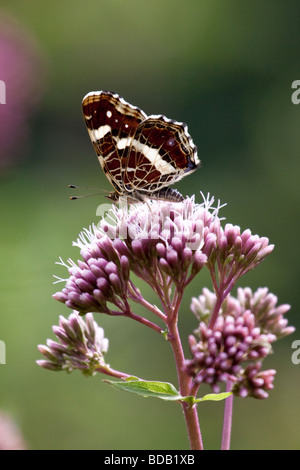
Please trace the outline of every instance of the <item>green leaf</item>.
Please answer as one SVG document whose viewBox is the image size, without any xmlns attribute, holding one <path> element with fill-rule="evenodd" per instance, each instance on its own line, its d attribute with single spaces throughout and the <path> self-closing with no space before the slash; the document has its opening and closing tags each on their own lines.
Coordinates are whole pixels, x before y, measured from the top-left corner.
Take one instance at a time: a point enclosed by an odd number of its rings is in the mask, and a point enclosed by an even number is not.
<svg viewBox="0 0 300 470">
<path fill-rule="evenodd" d="M 135 393 L 144 397 L 154 397 L 166 400 L 172 401 L 181 400 L 182 398 L 180 394 L 172 384 L 164 382 L 149 381 L 139 380 L 135 378 L 130 377 L 125 381 L 116 381 L 104 380 L 104 382 L 110 384 L 116 389 L 130 392 Z"/>
<path fill-rule="evenodd" d="M 170 383 L 154 381 L 147 381 L 139 379 L 135 377 L 129 377 L 125 380 L 119 381 L 102 380 L 117 389 L 137 394 L 144 397 L 154 397 L 169 401 L 185 401 L 191 406 L 199 402 L 206 401 L 219 401 L 224 399 L 231 395 L 231 392 L 225 392 L 217 394 L 208 394 L 201 398 L 196 399 L 192 396 L 181 396 L 174 386 Z"/>
<path fill-rule="evenodd" d="M 197 402 L 208 401 L 220 401 L 227 398 L 231 395 L 232 395 L 232 392 L 221 392 L 223 393 L 213 394 L 208 394 L 204 396 L 201 398 L 195 400 L 196 404 Z"/>
<path fill-rule="evenodd" d="M 162 330 L 161 333 L 165 340 L 168 340 L 168 329 L 164 329 L 166 330 Z"/>
</svg>

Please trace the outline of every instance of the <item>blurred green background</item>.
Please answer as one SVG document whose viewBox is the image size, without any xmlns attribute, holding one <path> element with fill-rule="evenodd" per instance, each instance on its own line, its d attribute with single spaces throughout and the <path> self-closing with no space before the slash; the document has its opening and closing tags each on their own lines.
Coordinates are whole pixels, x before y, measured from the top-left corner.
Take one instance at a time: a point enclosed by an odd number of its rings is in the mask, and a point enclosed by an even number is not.
<svg viewBox="0 0 300 470">
<path fill-rule="evenodd" d="M 71 244 L 83 227 L 97 221 L 96 206 L 105 201 L 103 196 L 74 201 L 69 200 L 68 183 L 111 189 L 98 164 L 81 115 L 81 101 L 86 92 L 103 89 L 115 91 L 148 114 L 163 114 L 174 119 L 187 122 L 202 161 L 202 168 L 175 186 L 184 194 L 196 194 L 197 201 L 201 201 L 200 191 L 210 193 L 228 205 L 221 211 L 227 221 L 269 238 L 276 249 L 261 266 L 240 280 L 239 286 L 268 286 L 281 303 L 290 303 L 293 309 L 287 314 L 290 324 L 299 326 L 296 295 L 298 287 L 299 183 L 300 105 L 291 104 L 292 82 L 300 78 L 300 2 L 291 0 L 226 0 L 158 0 L 62 1 L 2 0 L 0 11 L 0 66 L 0 80 L 4 80 L 7 88 L 6 105 L 0 105 L 0 152 L 1 159 L 0 192 L 1 221 L 0 258 L 1 299 L 0 338 L 6 345 L 6 365 L 0 365 L 1 388 L 0 409 L 8 411 L 20 427 L 30 449 L 187 449 L 188 445 L 183 417 L 178 405 L 119 392 L 102 383 L 100 376 L 88 380 L 79 374 L 52 373 L 37 367 L 35 360 L 41 358 L 36 346 L 53 336 L 51 326 L 58 323 L 59 315 L 69 316 L 70 311 L 51 297 L 58 288 L 52 284 L 54 274 L 65 277 L 66 271 L 55 264 L 59 257 L 77 259 L 80 253 Z M 232 449 L 298 449 L 300 440 L 300 367 L 291 363 L 292 341 L 300 337 L 297 332 L 274 345 L 275 353 L 264 362 L 265 367 L 278 369 L 274 389 L 266 401 L 235 399 L 232 440 Z M 98 315 L 96 319 L 111 342 L 107 359 L 112 367 L 149 379 L 176 382 L 176 374 L 169 346 L 160 338 L 132 321 Z M 207 449 L 219 449 L 224 405 L 220 403 L 203 403 L 199 408 L 204 444 Z M 187 351 L 187 336 L 197 325 L 189 308 L 191 296 L 198 294 L 209 279 L 201 274 L 187 291 L 180 318 L 182 339 Z M 144 289 L 148 299 L 157 302 L 149 289 Z"/>
</svg>

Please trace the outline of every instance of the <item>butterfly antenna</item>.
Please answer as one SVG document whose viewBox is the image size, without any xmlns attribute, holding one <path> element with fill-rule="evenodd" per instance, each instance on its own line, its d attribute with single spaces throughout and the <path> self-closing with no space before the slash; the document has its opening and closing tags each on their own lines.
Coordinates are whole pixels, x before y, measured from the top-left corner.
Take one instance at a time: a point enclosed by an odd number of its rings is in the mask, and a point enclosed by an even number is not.
<svg viewBox="0 0 300 470">
<path fill-rule="evenodd" d="M 78 189 L 91 190 L 95 190 L 100 192 L 104 191 L 102 189 L 94 187 L 76 186 L 78 185 L 68 185 L 69 188 L 74 189 Z"/>
<path fill-rule="evenodd" d="M 97 193 L 89 194 L 86 195 L 72 196 L 69 198 L 72 200 L 80 199 L 88 197 L 96 196 L 102 193 L 109 193 L 109 191 L 103 190 L 99 188 L 87 187 L 82 187 L 75 185 L 69 185 L 67 186 L 71 189 L 81 189 L 90 190 L 94 190 L 98 191 Z"/>
<path fill-rule="evenodd" d="M 73 200 L 80 199 L 94 196 L 99 195 L 98 193 L 93 193 L 95 194 L 82 195 L 76 196 L 72 196 L 68 199 Z"/>
</svg>

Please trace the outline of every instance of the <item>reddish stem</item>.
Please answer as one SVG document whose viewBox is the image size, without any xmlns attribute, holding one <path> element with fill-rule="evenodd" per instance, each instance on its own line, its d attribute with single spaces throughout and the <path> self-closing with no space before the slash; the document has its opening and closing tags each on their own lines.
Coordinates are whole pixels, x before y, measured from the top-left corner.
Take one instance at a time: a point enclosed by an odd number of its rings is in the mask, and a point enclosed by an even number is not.
<svg viewBox="0 0 300 470">
<path fill-rule="evenodd" d="M 184 368 L 185 359 L 180 337 L 179 334 L 177 324 L 178 314 L 182 296 L 176 288 L 173 300 L 174 305 L 166 307 L 168 334 L 168 339 L 172 348 L 176 366 L 180 394 L 183 396 L 189 396 L 190 394 L 191 377 L 186 374 Z M 182 402 L 181 404 L 183 411 L 187 429 L 189 440 L 191 450 L 203 450 L 203 446 L 199 422 L 196 405 L 191 406 L 187 402 Z"/>
<path fill-rule="evenodd" d="M 229 450 L 230 448 L 231 432 L 232 422 L 233 400 L 233 395 L 232 395 L 225 399 L 224 417 L 223 424 L 223 428 L 222 441 L 221 450 Z M 231 391 L 232 387 L 232 383 L 229 379 L 226 385 L 226 390 L 227 392 Z"/>
<path fill-rule="evenodd" d="M 224 292 L 220 289 L 220 293 L 217 293 L 216 302 L 211 316 L 209 324 L 209 328 L 213 328 L 216 321 L 218 317 L 220 309 L 224 300 L 226 296 L 224 296 Z"/>
<path fill-rule="evenodd" d="M 137 315 L 130 311 L 129 313 L 124 315 L 125 317 L 130 318 L 137 321 L 142 324 L 152 329 L 160 334 L 162 334 L 163 331 L 161 327 L 141 316 Z"/>
</svg>

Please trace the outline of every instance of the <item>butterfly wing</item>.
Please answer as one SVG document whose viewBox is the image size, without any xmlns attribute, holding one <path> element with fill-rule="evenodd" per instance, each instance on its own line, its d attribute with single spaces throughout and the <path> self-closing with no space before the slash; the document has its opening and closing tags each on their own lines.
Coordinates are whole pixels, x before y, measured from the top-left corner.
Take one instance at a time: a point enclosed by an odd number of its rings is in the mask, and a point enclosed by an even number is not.
<svg viewBox="0 0 300 470">
<path fill-rule="evenodd" d="M 163 116 L 152 115 L 138 124 L 129 149 L 127 155 L 123 157 L 122 167 L 124 168 L 123 173 L 123 181 L 127 192 L 140 191 L 151 193 L 158 191 L 163 187 L 170 185 L 179 180 L 189 173 L 194 171 L 200 166 L 200 161 L 197 155 L 197 150 L 189 134 L 185 124 L 170 120 Z"/>
<path fill-rule="evenodd" d="M 106 91 L 88 93 L 84 98 L 82 104 L 83 116 L 93 145 L 104 173 L 119 194 L 124 194 L 124 165 L 132 137 L 135 133 L 138 126 L 141 122 L 147 118 L 146 114 L 138 108 L 131 105 L 116 94 Z"/>
</svg>

